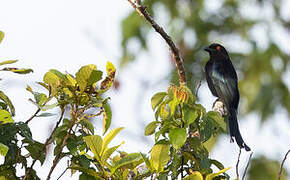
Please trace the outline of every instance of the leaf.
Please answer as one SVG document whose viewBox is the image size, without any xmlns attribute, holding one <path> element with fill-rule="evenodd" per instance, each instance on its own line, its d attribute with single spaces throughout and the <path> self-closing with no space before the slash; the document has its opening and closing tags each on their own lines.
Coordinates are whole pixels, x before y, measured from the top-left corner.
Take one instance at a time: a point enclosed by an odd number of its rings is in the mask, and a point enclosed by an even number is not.
<svg viewBox="0 0 290 180">
<path fill-rule="evenodd" d="M 101 158 L 101 160 L 103 163 L 107 161 L 112 154 L 113 153 L 123 144 L 124 144 L 124 140 L 122 143 L 116 146 L 110 147 L 112 148 L 107 148 L 105 149 Z"/>
<path fill-rule="evenodd" d="M 29 145 L 25 147 L 29 152 L 31 157 L 34 159 L 36 159 L 40 161 L 41 165 L 44 163 L 46 152 L 44 149 L 44 144 L 34 141 L 34 142 L 29 144 Z"/>
<path fill-rule="evenodd" d="M 27 124 L 22 122 L 18 122 L 17 127 L 19 131 L 19 134 L 23 137 L 27 139 L 29 141 L 34 142 L 34 140 L 32 138 L 32 134 L 30 130 L 30 129 Z"/>
<path fill-rule="evenodd" d="M 197 171 L 192 172 L 189 176 L 187 176 L 183 179 L 185 180 L 203 180 L 203 177 L 201 173 Z"/>
<path fill-rule="evenodd" d="M 156 93 L 151 99 L 151 105 L 153 110 L 155 110 L 156 107 L 162 102 L 164 98 L 167 94 L 166 92 L 158 92 L 160 93 Z"/>
<path fill-rule="evenodd" d="M 226 168 L 221 170 L 217 173 L 213 173 L 209 174 L 206 176 L 206 180 L 212 180 L 217 176 L 223 173 L 224 173 L 232 167 L 228 167 L 230 168 Z"/>
<path fill-rule="evenodd" d="M 12 68 L 3 68 L 2 71 L 9 71 L 14 73 L 23 74 L 27 74 L 31 72 L 33 72 L 33 70 L 31 69 L 26 69 L 22 68 L 24 69 Z"/>
<path fill-rule="evenodd" d="M 157 128 L 157 127 L 159 123 L 158 121 L 154 121 L 150 123 L 146 126 L 145 131 L 145 136 L 148 136 L 154 133 L 156 128 Z"/>
<path fill-rule="evenodd" d="M 45 82 L 45 83 L 50 85 L 54 88 L 55 88 L 61 85 L 61 83 L 60 79 L 57 75 L 50 71 L 48 72 L 44 75 L 43 81 Z"/>
<path fill-rule="evenodd" d="M 49 113 L 42 113 L 42 114 L 35 116 L 38 117 L 46 117 L 55 116 L 57 114 Z"/>
<path fill-rule="evenodd" d="M 178 150 L 185 142 L 187 138 L 187 136 L 186 129 L 182 128 L 174 128 L 176 129 L 171 129 L 169 132 L 169 137 L 170 141 L 174 148 Z"/>
<path fill-rule="evenodd" d="M 90 175 L 96 178 L 97 179 L 103 179 L 101 175 L 101 173 L 100 175 L 97 171 L 96 173 L 96 170 L 90 168 L 90 169 L 85 168 L 78 166 L 75 166 L 71 167 L 68 168 L 72 169 L 77 170 L 84 173 L 88 175 Z"/>
<path fill-rule="evenodd" d="M 66 76 L 67 81 L 69 85 L 74 86 L 75 86 L 77 82 L 75 78 L 71 75 L 69 74 L 64 75 Z"/>
<path fill-rule="evenodd" d="M 142 155 L 143 160 L 145 163 L 147 167 L 150 171 L 153 171 L 153 168 L 147 156 L 146 158 L 146 155 L 141 153 L 140 153 L 141 157 Z"/>
<path fill-rule="evenodd" d="M 100 156 L 102 149 L 103 141 L 101 137 L 102 136 L 96 135 L 89 135 L 91 136 L 87 136 L 83 137 L 84 140 L 86 144 L 93 153 L 95 156 L 95 157 L 99 159 L 100 157 Z"/>
<path fill-rule="evenodd" d="M 116 162 L 115 166 L 111 168 L 111 169 L 112 172 L 110 173 L 114 174 L 115 171 L 119 168 L 125 165 L 140 161 L 141 159 L 142 161 L 142 155 L 141 157 L 140 153 L 130 153 L 132 154 L 127 154 L 126 156 L 122 158 L 117 162 Z"/>
<path fill-rule="evenodd" d="M 9 149 L 8 146 L 4 145 L 5 144 L 0 143 L 0 155 L 5 156 L 6 156 L 7 153 Z"/>
<path fill-rule="evenodd" d="M 0 31 L 0 43 L 1 43 L 4 37 L 4 32 Z"/>
<path fill-rule="evenodd" d="M 121 128 L 116 128 L 110 131 L 104 138 L 102 146 L 102 151 L 101 155 L 103 155 L 104 152 L 108 145 L 112 140 L 123 128 L 124 127 L 119 127 Z"/>
<path fill-rule="evenodd" d="M 106 133 L 111 124 L 112 115 L 111 108 L 107 101 L 105 100 L 102 105 L 104 111 L 103 114 L 103 136 Z"/>
<path fill-rule="evenodd" d="M 221 170 L 225 168 L 224 167 L 223 164 L 216 160 L 212 159 L 210 159 L 210 163 L 215 165 L 215 166 Z"/>
<path fill-rule="evenodd" d="M 183 112 L 184 110 L 183 119 L 185 123 L 185 127 L 187 127 L 191 124 L 197 119 L 198 115 L 197 111 L 195 109 L 191 108 L 188 106 L 184 106 Z"/>
<path fill-rule="evenodd" d="M 206 118 L 211 120 L 219 127 L 224 131 L 226 131 L 227 127 L 226 121 L 225 123 L 223 116 L 222 118 L 219 113 L 214 111 L 210 111 L 206 113 Z"/>
<path fill-rule="evenodd" d="M 115 76 L 116 69 L 115 68 L 112 63 L 108 61 L 106 67 L 107 75 L 105 79 L 101 82 L 100 93 L 104 93 L 106 91 L 110 89 L 113 84 Z"/>
<path fill-rule="evenodd" d="M 12 103 L 8 97 L 1 91 L 0 92 L 0 99 L 4 101 L 8 106 L 13 117 L 15 114 L 15 109 Z"/>
<path fill-rule="evenodd" d="M 175 98 L 173 98 L 168 104 L 169 107 L 171 112 L 171 115 L 174 115 L 176 107 L 179 103 L 179 101 Z"/>
<path fill-rule="evenodd" d="M 6 61 L 0 62 L 0 67 L 2 65 L 11 64 L 16 62 L 19 60 L 8 60 Z M 1 43 L 1 39 L 0 37 L 0 41 Z M 1 30 L 0 33 L 1 34 Z M 0 35 L 0 36 L 1 36 L 2 35 Z"/>
<path fill-rule="evenodd" d="M 93 135 L 94 133 L 94 127 L 92 123 L 90 123 L 92 122 L 86 119 L 84 119 L 80 122 L 81 124 L 82 125 L 88 129 Z"/>
<path fill-rule="evenodd" d="M 11 115 L 8 111 L 0 109 L 0 124 L 13 123 L 14 121 L 11 116 Z"/>
<path fill-rule="evenodd" d="M 97 71 L 97 69 L 96 65 L 90 64 L 91 65 L 82 66 L 76 74 L 76 80 L 78 84 L 81 91 L 84 91 L 88 85 L 91 85 L 96 82 L 102 78 L 102 73 L 101 71 Z"/>
<path fill-rule="evenodd" d="M 151 151 L 151 157 L 150 161 L 154 169 L 158 172 L 162 172 L 164 170 L 164 166 L 167 164 L 170 159 L 169 153 L 170 147 L 170 145 L 166 144 L 158 144 L 154 145 Z"/>
</svg>

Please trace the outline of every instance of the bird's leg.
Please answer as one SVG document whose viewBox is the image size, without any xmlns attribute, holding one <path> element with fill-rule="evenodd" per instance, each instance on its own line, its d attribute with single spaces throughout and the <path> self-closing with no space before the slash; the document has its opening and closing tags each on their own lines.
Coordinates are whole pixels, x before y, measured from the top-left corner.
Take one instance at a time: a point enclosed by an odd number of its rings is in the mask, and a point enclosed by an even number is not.
<svg viewBox="0 0 290 180">
<path fill-rule="evenodd" d="M 228 112 L 225 106 L 225 105 L 222 100 L 218 98 L 213 104 L 213 110 L 217 112 L 223 117 L 227 116 Z"/>
</svg>

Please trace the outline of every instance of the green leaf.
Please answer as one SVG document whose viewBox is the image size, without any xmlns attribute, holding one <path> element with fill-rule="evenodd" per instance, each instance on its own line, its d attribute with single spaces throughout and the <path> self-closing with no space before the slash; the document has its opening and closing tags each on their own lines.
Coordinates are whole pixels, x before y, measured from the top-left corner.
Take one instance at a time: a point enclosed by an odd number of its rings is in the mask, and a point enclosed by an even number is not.
<svg viewBox="0 0 290 180">
<path fill-rule="evenodd" d="M 106 133 L 111 124 L 112 115 L 111 108 L 107 101 L 105 100 L 102 105 L 104 111 L 103 114 L 103 136 Z"/>
<path fill-rule="evenodd" d="M 4 68 L 0 71 L 9 71 L 14 73 L 23 74 L 27 74 L 31 72 L 33 72 L 33 70 L 31 69 L 25 69 L 11 68 Z"/>
<path fill-rule="evenodd" d="M 15 109 L 12 103 L 8 97 L 1 91 L 0 92 L 0 99 L 5 102 L 8 106 L 13 117 L 15 114 Z"/>
<path fill-rule="evenodd" d="M 123 128 L 124 127 L 119 127 L 121 128 L 116 128 L 110 131 L 104 138 L 104 140 L 102 146 L 102 151 L 101 155 L 103 155 L 104 151 L 109 147 L 107 147 L 108 145 L 112 140 Z"/>
<path fill-rule="evenodd" d="M 31 157 L 34 159 L 36 159 L 40 161 L 41 165 L 44 163 L 46 153 L 44 146 L 44 144 L 34 141 L 34 142 L 29 144 L 29 145 L 25 147 L 29 152 Z M 28 142 L 27 140 L 26 142 Z"/>
<path fill-rule="evenodd" d="M 224 168 L 223 164 L 216 160 L 212 159 L 210 159 L 210 163 L 214 165 L 221 170 L 224 169 Z"/>
<path fill-rule="evenodd" d="M 158 121 L 154 121 L 150 123 L 146 126 L 145 131 L 145 136 L 148 136 L 154 133 L 156 128 L 157 128 L 157 127 L 159 123 Z"/>
<path fill-rule="evenodd" d="M 197 111 L 195 109 L 191 108 L 188 106 L 184 106 L 183 112 L 184 110 L 183 119 L 185 123 L 185 127 L 187 127 L 191 124 L 197 119 L 198 115 Z"/>
<path fill-rule="evenodd" d="M 101 173 L 100 175 L 97 171 L 96 173 L 96 170 L 90 168 L 90 169 L 85 168 L 78 166 L 74 166 L 72 167 L 68 167 L 71 169 L 77 170 L 91 176 L 95 177 L 97 179 L 103 179 Z"/>
<path fill-rule="evenodd" d="M 166 92 L 158 92 L 160 93 L 156 93 L 151 99 L 152 110 L 153 109 L 154 111 L 156 107 L 162 102 L 164 98 L 167 94 Z"/>
<path fill-rule="evenodd" d="M 0 43 L 1 43 L 4 37 L 4 32 L 0 31 Z"/>
<path fill-rule="evenodd" d="M 64 75 L 66 76 L 67 81 L 68 85 L 75 86 L 77 82 L 75 78 L 71 75 L 69 74 Z"/>
<path fill-rule="evenodd" d="M 140 153 L 130 153 L 132 154 L 128 154 L 117 162 L 116 163 L 111 169 L 112 172 L 110 173 L 114 174 L 115 171 L 119 168 L 125 165 L 140 161 L 141 159 L 142 161 L 142 155 L 141 157 Z"/>
<path fill-rule="evenodd" d="M 90 123 L 92 122 L 86 119 L 84 119 L 80 122 L 81 124 L 82 125 L 88 129 L 93 135 L 94 133 L 94 127 L 92 123 Z"/>
<path fill-rule="evenodd" d="M 32 138 L 32 134 L 30 130 L 30 129 L 27 124 L 22 122 L 18 122 L 17 127 L 19 131 L 19 134 L 23 137 L 27 139 L 29 141 L 34 142 L 34 140 Z"/>
<path fill-rule="evenodd" d="M 38 117 L 46 117 L 55 116 L 57 114 L 49 113 L 42 113 L 42 114 L 35 116 Z"/>
<path fill-rule="evenodd" d="M 0 155 L 5 156 L 6 156 L 7 153 L 9 149 L 8 146 L 4 145 L 5 144 L 0 143 Z"/>
<path fill-rule="evenodd" d="M 102 76 L 102 72 L 101 71 L 97 71 L 97 69 L 96 65 L 90 64 L 91 65 L 82 66 L 76 74 L 76 80 L 79 86 L 81 91 L 84 91 L 88 85 L 91 85 L 96 82 L 100 80 L 101 80 Z"/>
<path fill-rule="evenodd" d="M 171 129 L 169 132 L 169 138 L 171 143 L 175 149 L 179 149 L 185 142 L 187 138 L 187 136 L 186 129 L 182 128 L 174 128 L 176 129 Z"/>
<path fill-rule="evenodd" d="M 150 171 L 153 171 L 153 168 L 147 156 L 146 158 L 146 155 L 141 153 L 140 153 L 141 157 L 142 155 L 143 160 L 145 163 L 147 167 Z"/>
<path fill-rule="evenodd" d="M 13 123 L 14 121 L 11 116 L 9 112 L 5 110 L 0 109 L 0 124 Z"/>
<path fill-rule="evenodd" d="M 47 72 L 44 76 L 43 80 L 45 83 L 50 85 L 54 88 L 55 88 L 61 85 L 61 81 L 59 77 L 55 74 L 53 72 L 49 71 L 50 72 Z"/>
<path fill-rule="evenodd" d="M 185 177 L 184 180 L 203 180 L 203 177 L 201 173 L 197 171 L 194 171 L 193 173 L 188 176 Z"/>
<path fill-rule="evenodd" d="M 91 136 L 87 136 L 83 137 L 84 140 L 87 145 L 92 152 L 94 153 L 95 157 L 99 159 L 100 157 L 100 156 L 102 149 L 103 141 L 101 137 L 102 136 L 96 135 L 89 135 Z"/>
<path fill-rule="evenodd" d="M 169 153 L 170 147 L 170 145 L 166 144 L 158 144 L 154 145 L 151 151 L 151 157 L 150 161 L 153 167 L 157 172 L 161 172 L 163 171 L 165 166 L 168 162 L 170 159 Z"/>
<path fill-rule="evenodd" d="M 168 104 L 169 107 L 171 112 L 171 115 L 174 115 L 176 107 L 179 103 L 178 99 L 177 99 L 174 97 Z"/>
<path fill-rule="evenodd" d="M 224 173 L 232 167 L 227 168 L 223 169 L 217 173 L 213 173 L 209 174 L 206 176 L 206 180 L 212 180 L 219 175 L 223 173 Z"/>
<path fill-rule="evenodd" d="M 105 149 L 101 158 L 101 160 L 103 163 L 107 161 L 112 154 L 113 153 L 123 144 L 124 144 L 124 140 L 122 143 L 116 146 L 110 147 L 112 148 L 107 148 Z"/>
<path fill-rule="evenodd" d="M 36 101 L 36 103 L 40 106 L 42 106 L 48 99 L 46 95 L 42 93 L 34 92 L 33 95 L 34 93 L 34 97 Z"/>
<path fill-rule="evenodd" d="M 0 62 L 0 67 L 2 65 L 11 64 L 16 62 L 19 60 L 5 60 L 7 61 Z M 1 34 L 1 30 L 0 32 Z M 0 41 L 1 43 L 1 39 Z M 0 36 L 1 36 L 1 35 L 0 34 Z"/>
<path fill-rule="evenodd" d="M 224 131 L 226 131 L 227 127 L 227 125 L 223 117 L 221 117 L 219 113 L 214 111 L 210 111 L 206 113 L 206 119 L 209 119 L 213 121 L 215 125 L 216 124 L 219 127 Z"/>
</svg>

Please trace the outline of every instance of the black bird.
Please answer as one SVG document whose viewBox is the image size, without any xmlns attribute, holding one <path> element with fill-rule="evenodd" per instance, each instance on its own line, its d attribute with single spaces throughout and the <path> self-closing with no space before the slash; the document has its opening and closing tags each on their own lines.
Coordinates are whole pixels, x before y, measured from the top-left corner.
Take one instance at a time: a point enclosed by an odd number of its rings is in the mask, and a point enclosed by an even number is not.
<svg viewBox="0 0 290 180">
<path fill-rule="evenodd" d="M 229 119 L 228 117 L 229 125 L 229 129 L 232 142 L 235 137 L 236 142 L 240 148 L 245 148 L 246 152 L 251 150 L 245 143 L 240 133 L 237 118 L 237 113 L 240 95 L 239 96 L 238 84 L 238 80 L 236 72 L 233 66 L 229 56 L 226 50 L 221 44 L 214 43 L 209 46 L 203 49 L 209 53 L 210 57 L 209 61 L 206 63 L 205 70 L 207 83 L 211 93 L 224 103 L 229 113 Z"/>
</svg>

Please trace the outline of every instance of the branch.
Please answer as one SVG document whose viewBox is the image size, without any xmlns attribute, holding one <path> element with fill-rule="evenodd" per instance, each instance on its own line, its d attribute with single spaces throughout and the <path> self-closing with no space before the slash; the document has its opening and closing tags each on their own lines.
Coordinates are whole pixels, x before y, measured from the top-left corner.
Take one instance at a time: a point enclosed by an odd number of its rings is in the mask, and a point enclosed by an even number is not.
<svg viewBox="0 0 290 180">
<path fill-rule="evenodd" d="M 199 89 L 201 85 L 202 80 L 199 80 L 198 84 L 196 86 L 195 92 L 195 96 L 197 99 Z"/>
<path fill-rule="evenodd" d="M 75 116 L 77 113 L 72 112 L 71 114 L 73 115 L 72 118 L 72 124 L 69 130 L 68 130 L 66 135 L 63 140 L 59 150 L 55 157 L 53 161 L 53 164 L 50 170 L 46 180 L 49 180 L 51 175 L 55 168 L 61 158 L 61 155 L 62 151 L 66 144 L 68 139 L 70 136 L 72 129 L 75 124 L 75 123 L 77 120 L 77 118 Z"/>
<path fill-rule="evenodd" d="M 236 174 L 238 180 L 239 178 L 239 173 L 238 168 L 240 160 L 241 152 L 241 148 L 239 148 L 238 161 L 237 159 L 236 168 Z"/>
<path fill-rule="evenodd" d="M 278 174 L 278 180 L 280 180 L 283 169 L 283 166 L 289 153 L 290 153 L 290 148 L 286 154 L 285 153 L 284 159 L 283 159 L 281 164 L 279 173 Z"/>
<path fill-rule="evenodd" d="M 36 159 L 34 159 L 30 167 L 26 172 L 25 176 L 24 176 L 23 180 L 26 180 L 30 174 L 31 171 L 35 163 L 40 157 L 42 152 L 46 150 L 46 148 L 51 142 L 52 137 L 54 133 L 58 127 L 64 115 L 65 110 L 63 109 L 61 109 L 61 113 L 60 117 L 55 126 L 49 137 L 47 139 L 44 145 L 42 151 L 41 149 L 40 153 Z"/>
<path fill-rule="evenodd" d="M 249 166 L 251 158 L 252 158 L 253 152 L 252 152 L 249 157 L 247 164 L 242 177 L 242 180 L 244 180 L 244 179 L 246 175 L 247 170 Z"/>
<path fill-rule="evenodd" d="M 128 1 L 135 10 L 148 21 L 155 30 L 155 31 L 159 33 L 166 42 L 167 43 L 169 47 L 177 68 L 179 76 L 179 81 L 180 85 L 186 85 L 186 80 L 185 71 L 182 58 L 180 55 L 178 48 L 176 46 L 169 35 L 164 31 L 162 27 L 158 25 L 146 10 L 146 7 L 141 4 L 140 0 L 137 0 L 135 3 L 131 1 L 133 0 L 128 0 Z"/>
</svg>

